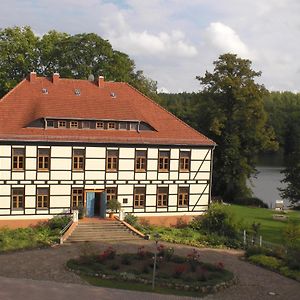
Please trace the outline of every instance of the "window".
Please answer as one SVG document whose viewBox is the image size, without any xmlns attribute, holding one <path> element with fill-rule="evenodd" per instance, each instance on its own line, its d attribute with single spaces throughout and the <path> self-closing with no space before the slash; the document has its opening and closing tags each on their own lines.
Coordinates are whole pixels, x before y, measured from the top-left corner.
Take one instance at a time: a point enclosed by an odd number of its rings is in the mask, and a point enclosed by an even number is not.
<svg viewBox="0 0 300 300">
<path fill-rule="evenodd" d="M 108 125 L 108 129 L 116 129 L 116 123 L 114 122 L 109 122 Z"/>
<path fill-rule="evenodd" d="M 96 129 L 104 129 L 104 122 L 96 122 Z"/>
<path fill-rule="evenodd" d="M 12 191 L 12 208 L 15 209 L 24 209 L 25 196 L 24 195 L 24 188 L 13 188 Z"/>
<path fill-rule="evenodd" d="M 107 168 L 106 166 L 107 171 L 117 171 L 118 167 L 118 150 L 108 150 L 107 153 Z"/>
<path fill-rule="evenodd" d="M 47 127 L 53 128 L 54 126 L 54 121 L 52 120 L 47 120 Z"/>
<path fill-rule="evenodd" d="M 90 122 L 88 121 L 83 121 L 82 124 L 82 128 L 85 129 L 89 129 L 90 127 Z"/>
<path fill-rule="evenodd" d="M 136 187 L 134 190 L 134 208 L 144 208 L 145 206 L 145 200 L 146 188 L 144 187 Z"/>
<path fill-rule="evenodd" d="M 66 121 L 58 121 L 58 127 L 61 128 L 66 128 Z"/>
<path fill-rule="evenodd" d="M 75 170 L 80 170 L 80 171 L 84 170 L 84 161 L 85 151 L 82 149 L 73 149 L 73 160 L 72 169 Z"/>
<path fill-rule="evenodd" d="M 158 187 L 157 194 L 157 207 L 167 207 L 168 203 L 168 188 L 166 187 Z"/>
<path fill-rule="evenodd" d="M 23 148 L 14 148 L 16 149 L 12 149 L 12 160 L 13 170 L 24 170 L 25 168 L 25 149 Z"/>
<path fill-rule="evenodd" d="M 48 208 L 49 206 L 49 188 L 37 188 L 37 208 Z"/>
<path fill-rule="evenodd" d="M 179 166 L 180 173 L 181 172 L 189 172 L 190 168 L 190 152 L 186 151 L 180 151 Z"/>
<path fill-rule="evenodd" d="M 50 149 L 38 149 L 38 170 L 41 171 L 48 171 L 50 167 Z"/>
<path fill-rule="evenodd" d="M 137 130 L 138 126 L 138 124 L 136 123 L 130 123 L 130 130 Z"/>
<path fill-rule="evenodd" d="M 147 151 L 136 150 L 136 157 L 135 168 L 136 172 L 142 172 L 146 171 L 147 165 L 147 159 L 146 154 L 147 156 Z"/>
<path fill-rule="evenodd" d="M 127 123 L 125 122 L 120 122 L 119 125 L 119 129 L 122 130 L 127 130 Z"/>
<path fill-rule="evenodd" d="M 72 207 L 74 208 L 83 207 L 83 191 L 82 189 L 74 188 L 72 190 Z"/>
<path fill-rule="evenodd" d="M 187 187 L 179 187 L 178 192 L 178 207 L 186 207 L 188 206 L 189 198 L 189 188 Z"/>
<path fill-rule="evenodd" d="M 70 124 L 70 128 L 78 128 L 78 122 L 76 121 L 71 121 Z"/>
<path fill-rule="evenodd" d="M 159 172 L 168 172 L 169 170 L 170 153 L 169 151 L 159 151 Z"/>
<path fill-rule="evenodd" d="M 109 187 L 106 189 L 107 195 L 107 201 L 109 201 L 113 199 L 117 199 L 117 188 L 115 187 Z"/>
</svg>

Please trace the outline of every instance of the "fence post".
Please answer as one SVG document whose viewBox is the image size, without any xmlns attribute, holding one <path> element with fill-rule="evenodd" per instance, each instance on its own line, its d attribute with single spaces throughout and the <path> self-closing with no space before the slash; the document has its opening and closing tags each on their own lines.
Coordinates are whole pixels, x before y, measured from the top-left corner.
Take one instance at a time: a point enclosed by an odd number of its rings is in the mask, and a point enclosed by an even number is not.
<svg viewBox="0 0 300 300">
<path fill-rule="evenodd" d="M 259 240 L 259 244 L 261 248 L 262 246 L 262 236 L 260 236 Z"/>
<path fill-rule="evenodd" d="M 243 233 L 243 239 L 244 247 L 246 247 L 246 230 L 244 230 Z"/>
</svg>

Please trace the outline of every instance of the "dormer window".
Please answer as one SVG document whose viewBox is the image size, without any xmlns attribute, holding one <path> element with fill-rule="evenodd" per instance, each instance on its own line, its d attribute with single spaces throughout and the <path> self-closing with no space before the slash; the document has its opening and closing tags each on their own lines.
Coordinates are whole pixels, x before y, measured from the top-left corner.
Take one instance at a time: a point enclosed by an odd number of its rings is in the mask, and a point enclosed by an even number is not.
<svg viewBox="0 0 300 300">
<path fill-rule="evenodd" d="M 53 128 L 54 126 L 54 121 L 52 120 L 47 120 L 47 127 Z"/>
<path fill-rule="evenodd" d="M 78 128 L 78 122 L 76 121 L 71 121 L 70 124 L 70 128 Z"/>
<path fill-rule="evenodd" d="M 96 129 L 104 129 L 104 122 L 96 122 Z"/>
<path fill-rule="evenodd" d="M 109 122 L 108 125 L 108 129 L 116 129 L 116 123 L 114 122 Z"/>
<path fill-rule="evenodd" d="M 61 128 L 66 128 L 66 121 L 58 121 L 58 127 Z"/>
<path fill-rule="evenodd" d="M 75 89 L 74 92 L 76 96 L 80 96 L 81 94 L 81 93 L 80 89 Z"/>
<path fill-rule="evenodd" d="M 48 94 L 48 89 L 46 88 L 42 88 L 42 94 Z"/>
</svg>

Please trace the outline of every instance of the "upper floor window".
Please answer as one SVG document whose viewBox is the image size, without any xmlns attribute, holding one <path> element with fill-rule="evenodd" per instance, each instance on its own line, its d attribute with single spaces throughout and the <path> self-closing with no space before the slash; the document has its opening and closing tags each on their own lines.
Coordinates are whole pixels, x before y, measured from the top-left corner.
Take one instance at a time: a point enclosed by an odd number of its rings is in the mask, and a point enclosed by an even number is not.
<svg viewBox="0 0 300 300">
<path fill-rule="evenodd" d="M 134 208 L 144 208 L 145 204 L 146 187 L 136 187 L 134 190 Z"/>
<path fill-rule="evenodd" d="M 113 199 L 117 199 L 117 188 L 115 187 L 107 187 L 106 191 L 107 193 L 107 201 L 109 201 Z"/>
<path fill-rule="evenodd" d="M 104 122 L 96 122 L 96 129 L 104 129 Z"/>
<path fill-rule="evenodd" d="M 76 121 L 71 121 L 70 124 L 70 128 L 78 128 L 78 122 Z"/>
<path fill-rule="evenodd" d="M 50 149 L 38 149 L 38 170 L 43 171 L 48 171 L 50 167 Z"/>
<path fill-rule="evenodd" d="M 13 170 L 24 170 L 25 168 L 25 149 L 23 148 L 13 148 L 12 151 L 12 160 Z"/>
<path fill-rule="evenodd" d="M 54 127 L 54 121 L 52 120 L 47 120 L 47 127 L 51 127 L 50 128 Z"/>
<path fill-rule="evenodd" d="M 158 187 L 157 190 L 157 207 L 167 207 L 168 205 L 168 188 L 166 187 Z"/>
<path fill-rule="evenodd" d="M 189 172 L 190 168 L 190 152 L 188 151 L 180 151 L 179 166 L 179 170 L 182 172 Z"/>
<path fill-rule="evenodd" d="M 116 123 L 114 122 L 109 122 L 108 125 L 108 129 L 116 129 Z"/>
<path fill-rule="evenodd" d="M 118 150 L 107 150 L 107 155 L 106 170 L 109 171 L 117 171 L 118 169 Z"/>
<path fill-rule="evenodd" d="M 88 121 L 83 121 L 82 124 L 82 128 L 85 129 L 89 129 L 90 127 L 90 122 Z"/>
<path fill-rule="evenodd" d="M 25 193 L 24 188 L 12 188 L 12 208 L 15 209 L 22 209 L 24 208 L 25 200 Z"/>
<path fill-rule="evenodd" d="M 178 190 L 178 207 L 187 207 L 189 202 L 189 188 L 187 187 L 179 187 Z"/>
<path fill-rule="evenodd" d="M 73 188 L 72 191 L 72 207 L 74 208 L 83 207 L 83 189 L 77 188 Z"/>
<path fill-rule="evenodd" d="M 61 128 L 66 128 L 66 121 L 58 121 L 58 127 Z"/>
<path fill-rule="evenodd" d="M 170 157 L 170 151 L 159 151 L 158 168 L 160 173 L 161 172 L 167 172 L 169 171 Z"/>
<path fill-rule="evenodd" d="M 49 206 L 49 188 L 37 188 L 37 208 L 48 208 Z"/>
<path fill-rule="evenodd" d="M 73 156 L 72 169 L 75 170 L 80 170 L 80 171 L 84 170 L 84 163 L 85 151 L 82 149 L 73 149 Z"/>
<path fill-rule="evenodd" d="M 145 172 L 147 167 L 147 151 L 141 150 L 136 150 L 135 168 L 136 172 Z"/>
</svg>

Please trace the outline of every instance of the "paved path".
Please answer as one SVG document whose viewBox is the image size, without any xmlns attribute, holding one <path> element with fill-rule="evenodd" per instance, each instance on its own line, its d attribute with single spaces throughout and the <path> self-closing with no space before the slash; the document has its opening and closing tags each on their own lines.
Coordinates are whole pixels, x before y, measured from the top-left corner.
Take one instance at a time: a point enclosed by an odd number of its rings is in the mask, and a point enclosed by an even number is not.
<svg viewBox="0 0 300 300">
<path fill-rule="evenodd" d="M 65 245 L 54 248 L 50 248 L 38 250 L 23 251 L 0 255 L 0 276 L 20 279 L 0 278 L 0 300 L 12 300 L 25 299 L 24 295 L 32 295 L 27 299 L 34 300 L 42 293 L 42 299 L 48 300 L 45 295 L 52 295 L 51 299 L 62 299 L 68 297 L 75 299 L 146 299 L 178 299 L 178 297 L 168 296 L 160 296 L 146 293 L 141 296 L 140 292 L 113 290 L 104 288 L 92 287 L 86 283 L 78 276 L 66 270 L 65 264 L 68 259 L 76 257 L 86 252 L 102 252 L 109 244 L 116 248 L 118 252 L 136 252 L 139 245 L 144 245 L 149 248 L 153 248 L 153 242 L 141 240 L 133 243 L 112 243 L 108 244 L 102 243 Z M 213 295 L 206 296 L 205 300 L 250 300 L 263 299 L 300 300 L 300 286 L 299 282 L 289 279 L 275 273 L 242 261 L 240 257 L 242 253 L 239 251 L 233 250 L 199 249 L 203 261 L 215 263 L 221 261 L 225 264 L 225 267 L 235 273 L 238 278 L 237 284 L 225 290 Z M 177 245 L 173 245 L 176 253 L 184 255 L 191 251 L 192 247 Z M 22 291 L 23 298 L 18 298 L 18 291 Z M 269 292 L 276 292 L 275 296 L 270 295 Z"/>
</svg>

